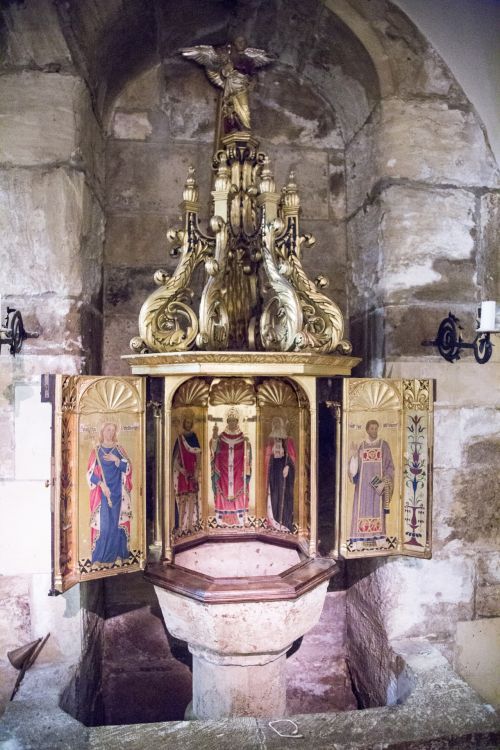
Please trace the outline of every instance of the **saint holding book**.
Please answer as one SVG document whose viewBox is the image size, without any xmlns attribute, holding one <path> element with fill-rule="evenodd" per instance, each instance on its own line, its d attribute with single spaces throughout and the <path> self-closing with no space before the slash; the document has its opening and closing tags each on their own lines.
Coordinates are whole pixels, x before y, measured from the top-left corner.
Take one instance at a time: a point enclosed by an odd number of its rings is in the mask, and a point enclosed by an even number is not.
<svg viewBox="0 0 500 750">
<path fill-rule="evenodd" d="M 350 542 L 354 550 L 383 547 L 386 543 L 386 516 L 389 512 L 394 486 L 394 465 L 389 444 L 378 436 L 379 424 L 376 420 L 369 420 L 366 425 L 367 438 L 357 446 L 353 443 L 349 463 L 349 477 L 355 486 Z"/>
</svg>

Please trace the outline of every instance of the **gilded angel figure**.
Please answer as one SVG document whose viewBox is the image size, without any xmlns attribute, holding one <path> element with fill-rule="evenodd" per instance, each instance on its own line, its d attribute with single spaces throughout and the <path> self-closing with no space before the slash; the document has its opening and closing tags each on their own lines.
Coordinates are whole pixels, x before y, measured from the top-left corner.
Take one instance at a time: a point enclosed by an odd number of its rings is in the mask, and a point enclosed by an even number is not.
<svg viewBox="0 0 500 750">
<path fill-rule="evenodd" d="M 225 133 L 250 129 L 250 112 L 248 100 L 248 93 L 252 84 L 252 75 L 256 70 L 269 64 L 275 60 L 275 56 L 261 49 L 248 47 L 245 38 L 240 36 L 235 39 L 233 44 L 228 44 L 220 49 L 209 45 L 201 45 L 181 49 L 180 53 L 187 58 L 193 60 L 203 66 L 211 83 L 221 89 L 223 94 L 223 102 L 222 109 Z"/>
</svg>

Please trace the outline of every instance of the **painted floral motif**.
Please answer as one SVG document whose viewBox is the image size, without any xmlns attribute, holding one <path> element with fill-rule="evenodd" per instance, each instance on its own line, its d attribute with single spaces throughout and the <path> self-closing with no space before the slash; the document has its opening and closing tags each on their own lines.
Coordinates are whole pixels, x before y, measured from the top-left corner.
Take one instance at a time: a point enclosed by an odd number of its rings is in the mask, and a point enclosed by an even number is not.
<svg viewBox="0 0 500 750">
<path fill-rule="evenodd" d="M 418 547 L 424 547 L 426 542 L 425 535 L 427 487 L 427 430 L 425 416 L 421 413 L 409 413 L 407 424 L 407 436 L 408 458 L 405 468 L 405 501 L 404 508 L 405 530 L 405 544 Z"/>
</svg>

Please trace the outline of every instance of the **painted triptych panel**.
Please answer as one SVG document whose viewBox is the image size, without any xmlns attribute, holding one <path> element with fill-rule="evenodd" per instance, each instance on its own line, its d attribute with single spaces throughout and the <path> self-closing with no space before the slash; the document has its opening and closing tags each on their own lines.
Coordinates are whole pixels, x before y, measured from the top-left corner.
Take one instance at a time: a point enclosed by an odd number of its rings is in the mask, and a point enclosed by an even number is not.
<svg viewBox="0 0 500 750">
<path fill-rule="evenodd" d="M 297 384 L 274 378 L 215 377 L 189 379 L 176 389 L 172 399 L 171 419 L 170 488 L 173 539 L 180 542 L 183 538 L 206 532 L 256 530 L 263 532 L 306 536 L 309 532 L 309 424 L 305 398 Z"/>
<path fill-rule="evenodd" d="M 360 557 L 399 554 L 428 557 L 430 553 L 432 438 L 432 393 L 429 380 L 348 379 L 344 381 L 344 398 L 342 468 L 342 502 L 340 528 L 340 554 L 346 557 Z"/>
<path fill-rule="evenodd" d="M 144 380 L 140 378 L 73 376 L 53 376 L 55 380 L 54 402 L 56 413 L 54 428 L 55 457 L 53 542 L 54 586 L 56 590 L 63 590 L 80 581 L 142 569 L 145 563 L 145 541 L 144 422 Z"/>
</svg>

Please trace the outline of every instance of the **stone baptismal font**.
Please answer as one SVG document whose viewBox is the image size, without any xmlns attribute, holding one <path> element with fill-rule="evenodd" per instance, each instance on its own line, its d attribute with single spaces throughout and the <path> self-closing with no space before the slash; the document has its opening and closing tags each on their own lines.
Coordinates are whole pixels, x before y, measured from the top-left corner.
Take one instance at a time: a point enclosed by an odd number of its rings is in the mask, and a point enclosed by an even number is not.
<svg viewBox="0 0 500 750">
<path fill-rule="evenodd" d="M 319 620 L 328 584 L 336 569 L 335 558 L 403 554 L 430 556 L 429 499 L 432 435 L 432 396 L 429 381 L 347 378 L 360 360 L 352 356 L 341 310 L 327 295 L 328 280 L 320 273 L 311 281 L 301 262 L 315 240 L 299 228 L 300 199 L 295 174 L 277 191 L 271 163 L 252 133 L 249 101 L 258 68 L 273 63 L 273 56 L 238 39 L 220 48 L 203 45 L 181 50 L 184 57 L 204 66 L 209 82 L 219 89 L 209 227 L 204 231 L 199 224 L 199 192 L 194 169 L 189 170 L 182 197 L 183 227 L 168 233 L 177 267 L 171 275 L 159 269 L 154 277 L 157 288 L 145 301 L 139 314 L 139 335 L 131 340 L 130 377 L 53 376 L 46 385 L 58 413 L 54 423 L 59 492 L 54 517 L 54 588 L 62 591 L 77 582 L 142 569 L 154 585 L 168 631 L 187 643 L 193 656 L 193 699 L 190 717 L 213 718 L 244 715 L 278 717 L 286 715 L 285 659 L 290 646 Z M 327 501 L 335 536 L 326 557 L 319 554 L 318 517 L 319 483 L 333 474 L 335 490 Z M 320 408 L 330 416 L 329 461 L 319 464 L 319 393 L 326 392 Z M 146 472 L 149 478 L 148 492 L 154 512 L 146 511 Z"/>
</svg>

